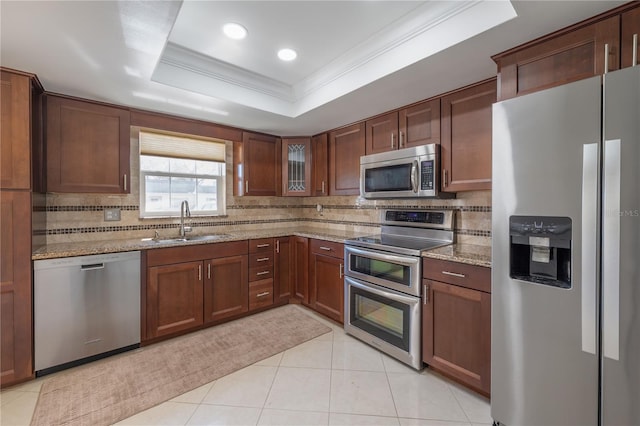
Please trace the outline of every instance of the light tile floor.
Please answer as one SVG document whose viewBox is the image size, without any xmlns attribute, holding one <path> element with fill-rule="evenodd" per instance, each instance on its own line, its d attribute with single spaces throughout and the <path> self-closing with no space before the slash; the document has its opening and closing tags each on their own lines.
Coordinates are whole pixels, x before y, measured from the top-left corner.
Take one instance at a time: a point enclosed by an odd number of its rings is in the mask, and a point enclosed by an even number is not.
<svg viewBox="0 0 640 426">
<path fill-rule="evenodd" d="M 488 400 L 426 369 L 419 373 L 349 336 L 337 325 L 312 312 L 301 307 L 308 314 L 331 327 L 331 332 L 200 387 L 122 421 L 117 425 L 329 425 L 472 426 L 492 423 Z M 0 426 L 29 425 L 43 379 L 38 379 L 3 391 L 0 395 Z"/>
</svg>

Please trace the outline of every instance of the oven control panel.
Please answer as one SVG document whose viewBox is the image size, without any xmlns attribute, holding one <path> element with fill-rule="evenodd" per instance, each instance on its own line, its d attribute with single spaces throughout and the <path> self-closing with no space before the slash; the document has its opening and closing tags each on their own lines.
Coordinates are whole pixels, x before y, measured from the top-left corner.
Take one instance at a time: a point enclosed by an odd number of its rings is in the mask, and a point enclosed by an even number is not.
<svg viewBox="0 0 640 426">
<path fill-rule="evenodd" d="M 383 222 L 386 224 L 408 226 L 424 227 L 440 229 L 453 229 L 453 211 L 440 211 L 418 210 L 385 210 L 383 218 Z"/>
</svg>

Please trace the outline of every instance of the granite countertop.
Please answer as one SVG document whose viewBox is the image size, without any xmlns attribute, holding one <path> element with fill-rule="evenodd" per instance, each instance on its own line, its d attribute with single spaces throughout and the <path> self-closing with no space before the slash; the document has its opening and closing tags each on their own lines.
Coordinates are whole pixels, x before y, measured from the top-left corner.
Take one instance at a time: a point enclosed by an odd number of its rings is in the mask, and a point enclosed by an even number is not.
<svg viewBox="0 0 640 426">
<path fill-rule="evenodd" d="M 250 231 L 233 231 L 217 234 L 217 237 L 210 239 L 198 239 L 183 241 L 176 239 L 162 239 L 158 241 L 154 241 L 149 238 L 141 239 L 142 238 L 66 243 L 50 244 L 35 250 L 32 254 L 32 260 L 40 260 L 76 256 L 91 255 L 172 247 L 244 240 L 264 238 L 281 237 L 293 235 L 342 243 L 348 239 L 358 237 L 366 234 L 348 231 L 320 230 L 302 227 L 293 228 L 289 227 L 286 228 L 266 228 L 262 230 Z"/>
<path fill-rule="evenodd" d="M 455 244 L 434 249 L 425 252 L 421 255 L 424 257 L 457 262 L 478 266 L 487 267 L 491 267 L 491 247 L 487 246 L 468 244 Z"/>
</svg>

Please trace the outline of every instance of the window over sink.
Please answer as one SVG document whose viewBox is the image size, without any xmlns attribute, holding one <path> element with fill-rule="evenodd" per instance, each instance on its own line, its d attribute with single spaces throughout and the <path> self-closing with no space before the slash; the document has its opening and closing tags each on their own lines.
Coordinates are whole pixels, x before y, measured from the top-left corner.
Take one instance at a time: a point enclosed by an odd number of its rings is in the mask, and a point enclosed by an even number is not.
<svg viewBox="0 0 640 426">
<path fill-rule="evenodd" d="M 179 216 L 182 201 L 188 201 L 192 215 L 225 215 L 225 141 L 195 138 L 190 136 L 159 133 L 141 130 L 139 134 L 140 146 L 140 217 Z"/>
</svg>

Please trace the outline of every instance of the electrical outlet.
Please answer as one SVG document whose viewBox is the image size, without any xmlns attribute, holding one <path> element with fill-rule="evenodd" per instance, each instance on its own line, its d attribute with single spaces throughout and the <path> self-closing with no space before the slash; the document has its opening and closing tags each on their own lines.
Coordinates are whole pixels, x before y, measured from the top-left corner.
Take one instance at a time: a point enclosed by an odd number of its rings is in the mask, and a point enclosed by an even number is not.
<svg viewBox="0 0 640 426">
<path fill-rule="evenodd" d="M 104 209 L 104 221 L 120 221 L 121 219 L 121 209 L 117 208 L 110 208 L 108 209 Z"/>
</svg>

